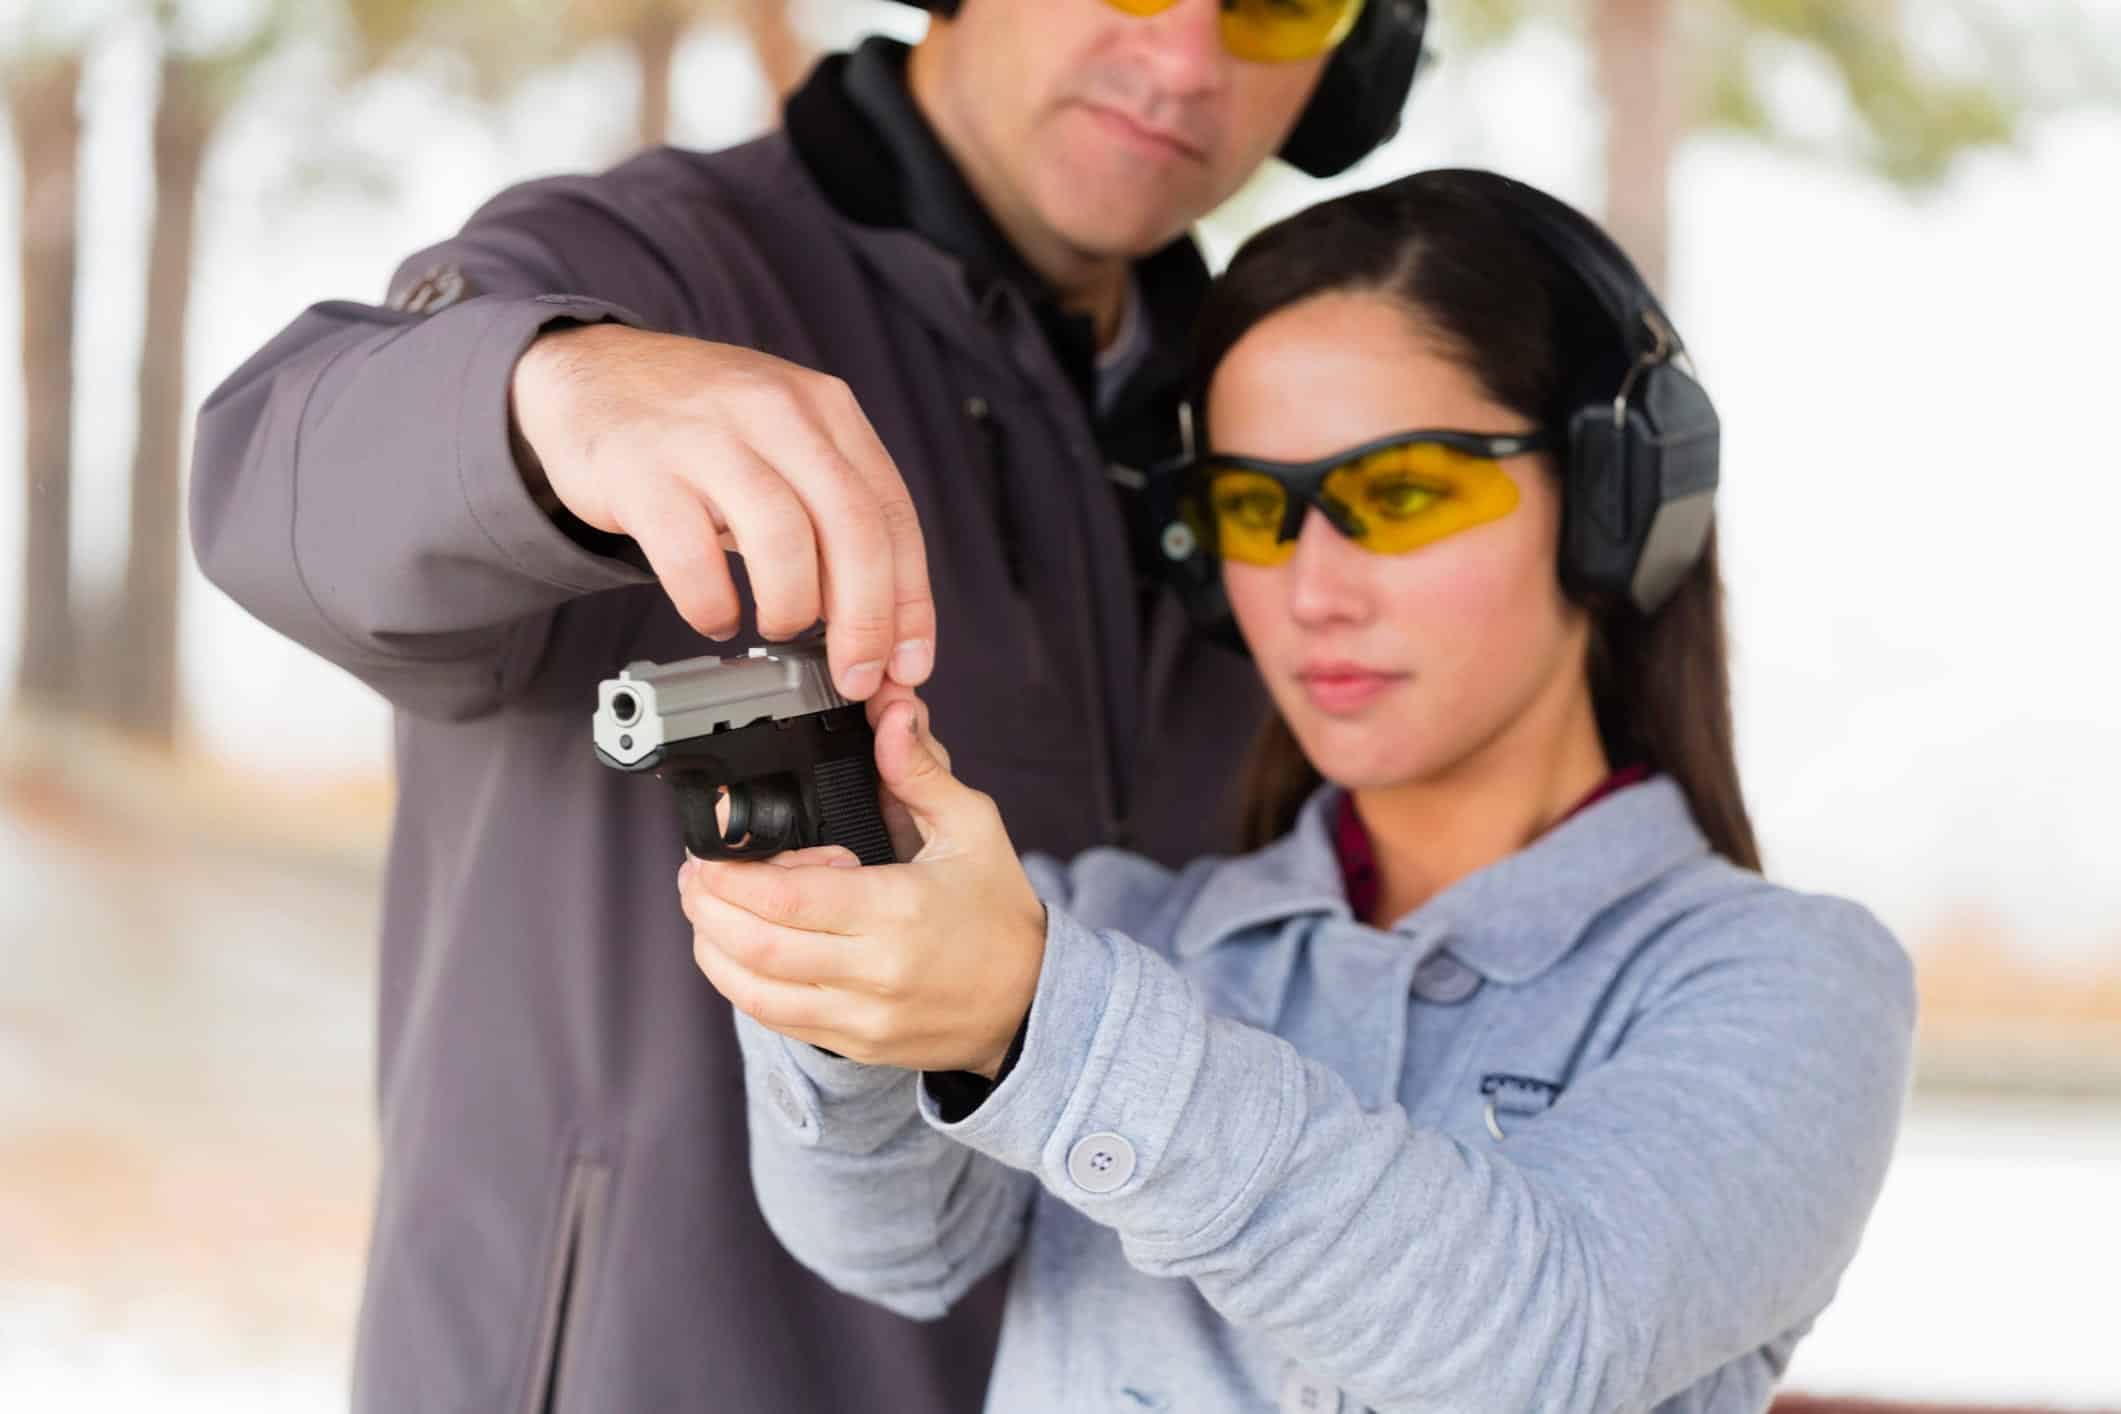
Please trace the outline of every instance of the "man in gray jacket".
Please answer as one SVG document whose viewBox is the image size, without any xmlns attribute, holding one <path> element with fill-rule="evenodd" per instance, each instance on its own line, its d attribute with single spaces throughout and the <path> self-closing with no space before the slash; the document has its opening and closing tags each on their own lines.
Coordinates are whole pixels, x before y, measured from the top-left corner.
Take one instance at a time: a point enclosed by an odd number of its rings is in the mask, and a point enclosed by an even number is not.
<svg viewBox="0 0 2121 1414">
<path fill-rule="evenodd" d="M 1248 664 L 1198 637 L 1156 573 L 1156 527 L 1139 502 L 1141 469 L 1172 451 L 1183 339 L 1206 275 L 1185 230 L 1278 149 L 1314 172 L 1344 167 L 1391 130 L 1420 46 L 1421 4 L 1373 0 L 1337 48 L 1272 63 L 1231 53 L 1286 19 L 1204 0 L 969 0 L 912 51 L 879 40 L 825 61 L 789 103 L 782 131 L 725 153 L 651 152 L 599 177 L 544 180 L 503 192 L 453 238 L 405 262 L 386 308 L 337 301 L 313 306 L 227 380 L 200 413 L 192 494 L 193 541 L 207 575 L 262 620 L 348 669 L 394 704 L 400 797 L 389 857 L 378 1007 L 382 1167 L 353 1384 L 362 1411 L 945 1410 L 977 1407 L 992 1356 L 999 1286 L 925 1327 L 831 1291 L 783 1254 L 749 1194 L 742 1075 L 727 1008 L 696 972 L 671 881 L 682 851 L 670 792 L 598 765 L 588 745 L 596 682 L 632 659 L 671 660 L 798 633 L 822 616 L 835 677 L 850 697 L 918 684 L 962 777 L 998 799 L 1021 845 L 1059 855 L 1123 841 L 1171 863 L 1227 844 L 1222 792 L 1264 704 Z"/>
</svg>

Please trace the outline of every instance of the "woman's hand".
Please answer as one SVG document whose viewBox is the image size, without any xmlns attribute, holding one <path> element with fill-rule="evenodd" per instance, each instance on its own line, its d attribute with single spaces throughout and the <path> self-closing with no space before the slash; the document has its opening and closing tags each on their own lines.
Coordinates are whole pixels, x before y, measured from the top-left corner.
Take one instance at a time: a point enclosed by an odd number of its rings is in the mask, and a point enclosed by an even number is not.
<svg viewBox="0 0 2121 1414">
<path fill-rule="evenodd" d="M 878 769 L 888 796 L 886 815 L 917 830 L 920 849 L 908 864 L 858 867 L 851 852 L 836 846 L 794 852 L 761 862 L 687 861 L 678 875 L 683 909 L 694 926 L 694 956 L 702 971 L 731 1004 L 775 1031 L 860 1061 L 928 1070 L 970 1070 L 993 1079 L 1035 993 L 1044 951 L 1044 907 L 1028 882 L 992 799 L 956 781 L 911 692 L 888 690 L 884 701 L 871 703 Z"/>
</svg>

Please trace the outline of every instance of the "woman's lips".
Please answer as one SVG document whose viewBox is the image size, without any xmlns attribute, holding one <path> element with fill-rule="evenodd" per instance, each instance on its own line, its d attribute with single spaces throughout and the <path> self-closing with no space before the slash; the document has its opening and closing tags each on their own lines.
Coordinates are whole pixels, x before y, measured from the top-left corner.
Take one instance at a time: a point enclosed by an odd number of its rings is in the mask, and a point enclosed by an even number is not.
<svg viewBox="0 0 2121 1414">
<path fill-rule="evenodd" d="M 1337 665 L 1303 670 L 1297 677 L 1313 706 L 1330 715 L 1346 715 L 1359 711 L 1392 687 L 1408 677 L 1406 673 L 1391 673 Z"/>
</svg>

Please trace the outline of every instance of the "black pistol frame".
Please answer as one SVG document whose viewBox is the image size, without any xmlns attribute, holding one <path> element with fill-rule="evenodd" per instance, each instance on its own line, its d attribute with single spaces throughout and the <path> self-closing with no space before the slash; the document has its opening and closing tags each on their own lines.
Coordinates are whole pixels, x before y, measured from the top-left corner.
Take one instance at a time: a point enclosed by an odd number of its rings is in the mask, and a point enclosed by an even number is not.
<svg viewBox="0 0 2121 1414">
<path fill-rule="evenodd" d="M 598 758 L 615 769 L 652 773 L 675 789 L 687 851 L 702 859 L 756 859 L 798 848 L 841 844 L 867 865 L 896 862 L 879 804 L 872 734 L 863 705 L 849 703 L 832 688 L 821 644 L 810 643 L 773 649 L 755 648 L 742 657 L 704 657 L 663 665 L 637 661 L 601 684 L 593 729 Z M 727 823 L 717 819 L 717 804 L 727 795 Z"/>
</svg>

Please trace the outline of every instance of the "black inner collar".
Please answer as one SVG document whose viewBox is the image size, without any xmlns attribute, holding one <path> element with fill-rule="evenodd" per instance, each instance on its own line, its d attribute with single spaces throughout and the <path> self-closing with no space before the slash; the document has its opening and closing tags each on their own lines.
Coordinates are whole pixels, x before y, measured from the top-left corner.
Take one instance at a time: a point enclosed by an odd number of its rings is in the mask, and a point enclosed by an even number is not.
<svg viewBox="0 0 2121 1414">
<path fill-rule="evenodd" d="M 998 281 L 1019 289 L 1091 419 L 1107 461 L 1130 471 L 1114 480 L 1129 521 L 1134 558 L 1146 589 L 1160 582 L 1164 568 L 1156 540 L 1164 517 L 1145 498 L 1139 471 L 1172 461 L 1179 448 L 1177 404 L 1183 392 L 1191 328 L 1209 286 L 1209 273 L 1192 238 L 1184 234 L 1136 263 L 1135 274 L 1151 346 L 1102 417 L 1096 415 L 1095 326 L 1088 316 L 1063 309 L 1050 285 L 1023 260 L 985 210 L 910 94 L 906 84 L 907 44 L 872 36 L 851 53 L 826 56 L 785 104 L 785 129 L 798 156 L 838 212 L 860 225 L 911 230 L 962 263 L 977 301 Z"/>
<path fill-rule="evenodd" d="M 873 35 L 851 53 L 827 56 L 786 103 L 785 126 L 798 155 L 840 213 L 863 225 L 910 229 L 963 263 L 976 298 L 997 280 L 1017 287 L 1038 317 L 1062 363 L 1089 404 L 1094 381 L 1095 331 L 1089 316 L 1063 310 L 1050 286 L 1023 260 L 979 202 L 905 85 L 908 45 Z M 1137 264 L 1138 284 L 1155 352 L 1122 396 L 1122 405 L 1166 402 L 1176 393 L 1186 339 L 1209 280 L 1191 237 L 1181 236 Z"/>
</svg>

